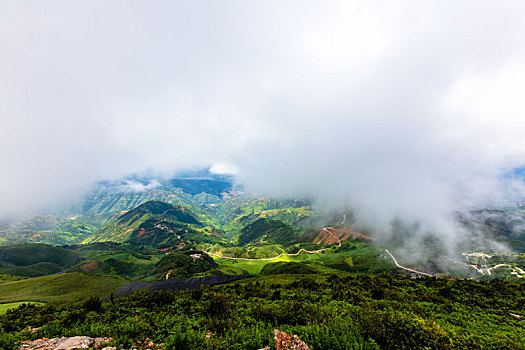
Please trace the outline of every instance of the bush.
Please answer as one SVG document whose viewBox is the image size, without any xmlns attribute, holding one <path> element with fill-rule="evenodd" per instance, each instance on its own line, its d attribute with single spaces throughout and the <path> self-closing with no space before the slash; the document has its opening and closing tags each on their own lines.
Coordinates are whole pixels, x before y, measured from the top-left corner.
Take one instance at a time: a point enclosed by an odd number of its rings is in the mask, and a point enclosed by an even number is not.
<svg viewBox="0 0 525 350">
<path fill-rule="evenodd" d="M 313 274 L 318 273 L 317 269 L 311 266 L 302 263 L 292 262 L 278 262 L 274 263 L 265 264 L 259 275 L 266 275 L 289 274 Z"/>
</svg>

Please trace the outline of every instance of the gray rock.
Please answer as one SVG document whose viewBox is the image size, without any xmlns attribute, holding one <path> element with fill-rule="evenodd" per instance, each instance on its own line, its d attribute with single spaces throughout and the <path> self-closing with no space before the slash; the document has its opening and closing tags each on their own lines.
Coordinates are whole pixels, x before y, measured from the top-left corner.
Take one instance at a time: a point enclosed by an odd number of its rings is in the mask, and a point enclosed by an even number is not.
<svg viewBox="0 0 525 350">
<path fill-rule="evenodd" d="M 32 341 L 23 341 L 20 350 L 72 350 L 77 349 L 98 348 L 104 343 L 106 343 L 112 340 L 111 338 L 92 338 L 84 336 L 77 336 L 73 337 L 66 337 L 50 339 L 45 338 Z"/>
<path fill-rule="evenodd" d="M 85 349 L 90 347 L 94 343 L 94 339 L 89 337 L 83 336 L 76 336 L 74 337 L 68 338 L 64 341 L 60 343 L 56 348 L 55 346 L 55 350 L 64 350 L 81 349 Z"/>
</svg>

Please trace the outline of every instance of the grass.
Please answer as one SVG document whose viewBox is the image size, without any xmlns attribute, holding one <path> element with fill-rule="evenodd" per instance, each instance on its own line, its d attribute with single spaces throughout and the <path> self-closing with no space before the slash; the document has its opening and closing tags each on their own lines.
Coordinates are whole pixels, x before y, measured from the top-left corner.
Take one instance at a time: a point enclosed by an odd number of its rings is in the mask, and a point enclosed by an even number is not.
<svg viewBox="0 0 525 350">
<path fill-rule="evenodd" d="M 0 248 L 0 253 L 2 263 L 14 266 L 26 266 L 46 262 L 53 263 L 62 267 L 71 266 L 80 258 L 80 253 L 76 251 L 60 247 L 43 244 L 31 243 L 33 244 L 27 244 L 3 247 Z"/>
<path fill-rule="evenodd" d="M 118 277 L 94 275 L 89 275 L 78 273 L 67 273 L 57 275 L 45 276 L 9 282 L 4 282 L 0 284 L 0 303 L 8 303 L 30 301 L 36 302 L 55 303 L 85 299 L 91 297 L 99 297 L 104 299 L 110 296 L 115 290 L 129 282 L 129 280 L 124 278 Z"/>
<path fill-rule="evenodd" d="M 80 272 L 94 274 L 99 274 L 117 276 L 122 276 L 134 279 L 142 279 L 152 274 L 156 263 L 165 255 L 146 255 L 129 252 L 105 252 L 95 251 L 80 263 L 72 267 L 69 272 Z"/>
<path fill-rule="evenodd" d="M 7 310 L 16 308 L 20 305 L 25 304 L 44 305 L 46 303 L 27 301 L 23 301 L 21 302 L 17 302 L 0 304 L 0 315 L 6 314 Z"/>
<path fill-rule="evenodd" d="M 43 262 L 35 264 L 26 266 L 17 266 L 5 268 L 0 269 L 0 273 L 9 275 L 27 277 L 36 277 L 45 275 L 49 275 L 63 271 L 65 269 L 59 265 L 53 263 L 47 262 Z"/>
<path fill-rule="evenodd" d="M 219 258 L 213 257 L 216 262 L 222 267 L 228 267 L 235 270 L 244 271 L 249 274 L 259 274 L 262 269 L 266 264 L 274 262 L 291 261 L 295 261 L 294 258 L 296 257 L 283 256 L 269 261 L 256 261 L 238 260 Z"/>
<path fill-rule="evenodd" d="M 213 257 L 220 267 L 230 270 L 237 271 L 238 273 L 259 274 L 265 265 L 269 263 L 282 262 L 298 262 L 314 264 L 318 268 L 321 273 L 333 273 L 338 271 L 325 266 L 324 263 L 330 262 L 339 258 L 358 257 L 363 257 L 368 260 L 367 255 L 377 253 L 376 249 L 368 243 L 356 242 L 348 242 L 341 247 L 344 249 L 334 247 L 333 245 L 331 249 L 315 254 L 302 253 L 296 256 L 282 256 L 276 259 L 255 261 L 251 260 L 237 260 Z M 375 257 L 370 257 L 371 260 L 375 260 Z"/>
</svg>

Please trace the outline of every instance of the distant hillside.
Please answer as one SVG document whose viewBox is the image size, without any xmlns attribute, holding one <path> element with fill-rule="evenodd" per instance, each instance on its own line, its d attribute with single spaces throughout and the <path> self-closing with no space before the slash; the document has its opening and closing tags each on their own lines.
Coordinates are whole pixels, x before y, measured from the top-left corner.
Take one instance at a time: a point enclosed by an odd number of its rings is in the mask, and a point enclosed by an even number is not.
<svg viewBox="0 0 525 350">
<path fill-rule="evenodd" d="M 0 261 L 6 264 L 10 264 L 18 266 L 25 266 L 43 262 L 50 262 L 62 265 L 66 265 L 74 263 L 79 257 L 76 252 L 64 248 L 43 244 L 24 244 L 26 245 L 14 246 L 0 247 Z"/>
<path fill-rule="evenodd" d="M 458 214 L 458 221 L 464 225 L 469 230 L 477 235 L 481 234 L 504 243 L 514 250 L 520 252 L 525 252 L 525 232 L 523 229 L 525 226 L 525 212 L 520 210 L 513 210 L 481 209 L 483 210 L 474 210 L 464 213 Z"/>
<path fill-rule="evenodd" d="M 322 228 L 313 240 L 314 243 L 319 244 L 329 245 L 334 244 L 338 244 L 346 241 L 350 239 L 355 240 L 355 239 L 368 240 L 373 240 L 373 237 L 353 230 L 353 227 L 349 226 L 346 226 L 341 228 L 327 227 Z"/>
<path fill-rule="evenodd" d="M 84 242 L 107 241 L 123 242 L 127 240 L 130 228 L 134 230 L 140 228 L 131 221 L 136 220 L 146 221 L 141 213 L 130 212 L 145 203 L 156 201 L 183 207 L 192 212 L 193 219 L 201 223 L 203 227 L 210 227 L 209 233 L 230 241 L 235 241 L 242 228 L 262 218 L 270 218 L 292 225 L 310 216 L 312 212 L 309 201 L 263 198 L 245 195 L 234 186 L 234 178 L 230 176 L 212 174 L 205 168 L 204 170 L 182 173 L 173 179 L 166 179 L 132 176 L 116 181 L 101 181 L 94 186 L 91 191 L 75 202 L 50 215 L 36 215 L 29 220 L 0 222 L 0 246 L 26 243 L 31 242 L 74 245 Z M 171 217 L 166 219 L 178 223 L 178 227 L 168 226 L 174 232 L 187 229 L 179 224 L 195 226 L 195 222 L 189 218 Z M 143 227 L 146 233 L 138 237 L 139 230 L 132 236 L 144 242 L 149 226 L 156 226 L 153 221 Z M 161 215 L 153 208 L 148 208 L 151 216 Z M 127 226 L 126 230 L 120 232 L 119 228 Z M 123 216 L 121 223 L 115 221 Z M 106 228 L 110 228 L 113 233 L 108 233 Z M 135 220 L 129 217 L 135 215 Z"/>
<path fill-rule="evenodd" d="M 130 226 L 142 219 L 147 215 L 160 215 L 164 219 L 188 224 L 195 225 L 201 225 L 201 224 L 190 211 L 179 205 L 171 205 L 171 204 L 158 201 L 149 201 L 129 211 L 121 216 L 116 220 L 116 224 Z"/>
<path fill-rule="evenodd" d="M 88 274 L 106 275 L 119 276 L 136 279 L 146 278 L 152 274 L 156 263 L 165 255 L 158 252 L 153 253 L 134 251 L 133 246 L 129 245 L 127 250 L 125 245 L 109 247 L 105 250 L 93 250 L 86 252 L 86 257 L 80 262 L 68 270 L 68 272 L 80 272 Z"/>
<path fill-rule="evenodd" d="M 173 205 L 157 201 L 149 201 L 128 212 L 113 220 L 100 230 L 84 241 L 84 243 L 101 242 L 108 241 L 121 243 L 127 242 L 144 245 L 151 245 L 157 247 L 171 247 L 184 246 L 188 244 L 203 242 L 214 243 L 212 244 L 223 242 L 220 238 L 213 234 L 213 230 L 209 227 L 204 226 L 189 209 L 179 205 Z"/>
<path fill-rule="evenodd" d="M 28 219 L 20 221 L 6 221 L 0 222 L 0 245 L 9 244 L 37 243 L 60 244 L 74 244 L 80 242 L 95 231 L 96 227 L 74 217 L 62 218 L 50 215 L 34 215 Z"/>
<path fill-rule="evenodd" d="M 287 245 L 299 237 L 303 230 L 286 224 L 280 221 L 264 218 L 262 218 L 248 225 L 242 229 L 238 240 L 239 244 L 257 243 L 276 244 L 280 244 Z"/>
<path fill-rule="evenodd" d="M 232 183 L 228 181 L 221 180 L 205 179 L 173 179 L 169 181 L 173 187 L 181 189 L 184 192 L 192 195 L 196 195 L 201 193 L 205 193 L 220 197 L 222 193 L 227 192 L 232 189 Z"/>
<path fill-rule="evenodd" d="M 201 251 L 186 251 L 167 254 L 156 264 L 154 272 L 156 276 L 157 280 L 163 280 L 177 278 L 185 278 L 192 277 L 193 274 L 201 273 L 213 269 L 220 267 L 209 255 Z"/>
<path fill-rule="evenodd" d="M 82 254 L 76 251 L 59 247 L 42 244 L 25 244 L 16 246 L 0 247 L 0 273 L 14 275 L 29 277 L 35 277 L 59 272 L 64 270 L 78 262 Z"/>
<path fill-rule="evenodd" d="M 241 196 L 227 200 L 220 204 L 216 215 L 221 225 L 222 229 L 230 234 L 231 239 L 246 226 L 256 221 L 261 218 L 267 218 L 280 221 L 289 225 L 295 225 L 300 221 L 312 215 L 312 210 L 308 201 L 290 200 L 285 200 L 270 198 L 253 198 L 246 196 Z"/>
<path fill-rule="evenodd" d="M 262 198 L 256 199 L 250 197 L 238 195 L 219 199 L 217 203 L 207 203 L 211 194 L 200 193 L 190 200 L 191 204 L 178 205 L 159 201 L 148 201 L 129 211 L 121 211 L 119 217 L 114 217 L 107 222 L 105 226 L 85 240 L 84 243 L 104 241 L 127 242 L 142 244 L 164 245 L 176 243 L 175 239 L 207 242 L 225 240 L 235 240 L 243 228 L 262 218 L 274 219 L 290 226 L 285 229 L 280 226 L 278 234 L 271 234 L 266 237 L 266 241 L 286 244 L 300 233 L 301 229 L 297 228 L 290 228 L 292 224 L 311 215 L 311 210 L 304 202 L 289 200 L 279 200 Z M 244 231 L 242 241 L 247 243 L 260 235 Z"/>
<path fill-rule="evenodd" d="M 76 208 L 69 208 L 78 215 L 93 216 L 119 212 L 125 210 L 129 210 L 148 201 L 155 200 L 169 203 L 188 204 L 196 205 L 219 202 L 222 193 L 230 191 L 233 187 L 232 179 L 220 176 L 213 176 L 209 174 L 203 178 L 178 178 L 166 180 L 162 179 L 143 179 L 133 177 L 119 181 L 110 182 L 106 181 L 98 183 L 81 201 Z"/>
</svg>

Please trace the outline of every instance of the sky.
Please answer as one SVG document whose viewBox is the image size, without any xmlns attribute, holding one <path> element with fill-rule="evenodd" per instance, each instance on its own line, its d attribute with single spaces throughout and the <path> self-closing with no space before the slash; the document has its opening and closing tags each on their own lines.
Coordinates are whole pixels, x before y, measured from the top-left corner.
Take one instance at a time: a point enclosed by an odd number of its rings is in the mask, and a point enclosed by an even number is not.
<svg viewBox="0 0 525 350">
<path fill-rule="evenodd" d="M 174 1 L 0 1 L 0 214 L 37 211 L 82 193 L 92 182 L 147 170 L 168 176 L 182 169 L 212 166 L 222 172 L 233 171 L 248 190 L 279 196 L 308 196 L 324 207 L 352 206 L 366 224 L 386 225 L 395 217 L 417 221 L 444 232 L 451 232 L 449 217 L 457 209 L 485 206 L 492 199 L 520 197 L 522 186 L 501 178 L 511 168 L 525 164 L 525 39 L 525 3 L 521 1 Z"/>
</svg>

